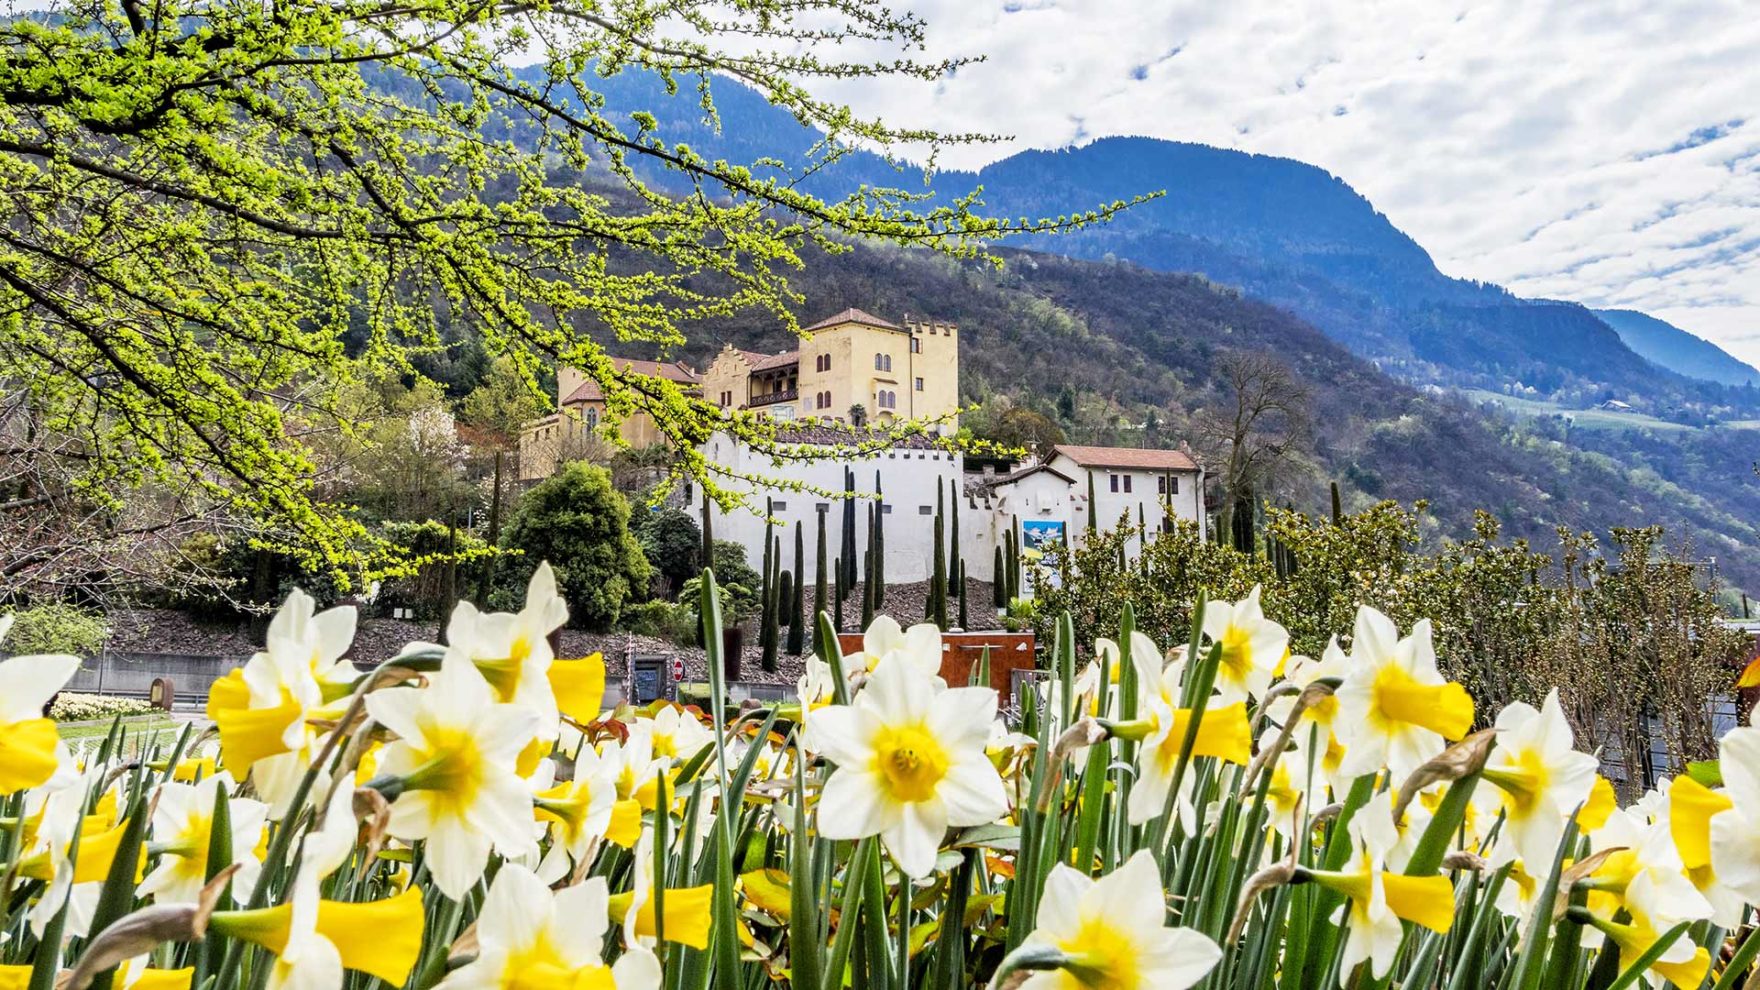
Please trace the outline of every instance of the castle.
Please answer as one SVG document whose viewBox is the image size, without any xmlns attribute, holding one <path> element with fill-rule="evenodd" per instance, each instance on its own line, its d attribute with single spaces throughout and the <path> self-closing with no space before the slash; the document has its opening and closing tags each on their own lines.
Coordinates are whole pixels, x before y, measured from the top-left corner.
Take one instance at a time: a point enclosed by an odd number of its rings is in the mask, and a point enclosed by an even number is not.
<svg viewBox="0 0 1760 990">
<path fill-rule="evenodd" d="M 859 457 L 842 456 L 780 463 L 721 432 L 702 444 L 703 455 L 726 474 L 720 484 L 746 493 L 748 505 L 728 512 L 712 505 L 715 536 L 740 542 L 753 562 L 763 557 L 765 498 L 786 545 L 792 546 L 792 528 L 799 523 L 810 546 L 822 519 L 833 547 L 841 534 L 842 509 L 836 497 L 768 489 L 746 477 L 785 479 L 810 490 L 841 492 L 852 474 L 857 494 L 872 496 L 857 503 L 857 545 L 866 546 L 867 507 L 885 519 L 885 571 L 891 582 L 924 581 L 930 574 L 934 545 L 931 519 L 939 498 L 958 499 L 962 518 L 957 554 L 975 580 L 993 580 L 994 550 L 1013 526 L 1024 548 L 1082 535 L 1090 524 L 1109 529 L 1122 520 L 1158 526 L 1179 519 L 1205 525 L 1202 467 L 1184 451 L 1062 445 L 1041 462 L 999 476 L 990 468 L 968 471 L 963 455 L 921 435 Z M 951 323 L 904 319 L 897 324 L 853 307 L 806 327 L 799 348 L 772 354 L 725 347 L 701 374 L 683 364 L 616 359 L 622 369 L 669 380 L 723 408 L 777 420 L 778 440 L 786 444 L 848 445 L 863 436 L 863 428 L 911 420 L 929 420 L 945 436 L 958 428 L 960 328 Z M 530 481 L 547 476 L 564 460 L 590 455 L 590 439 L 604 424 L 605 400 L 597 384 L 574 369 L 558 369 L 558 411 L 528 425 L 521 439 L 520 476 Z M 645 412 L 618 421 L 619 435 L 633 447 L 646 447 L 663 439 Z M 801 580 L 815 581 L 810 558 Z M 686 500 L 702 501 L 687 485 Z"/>
</svg>

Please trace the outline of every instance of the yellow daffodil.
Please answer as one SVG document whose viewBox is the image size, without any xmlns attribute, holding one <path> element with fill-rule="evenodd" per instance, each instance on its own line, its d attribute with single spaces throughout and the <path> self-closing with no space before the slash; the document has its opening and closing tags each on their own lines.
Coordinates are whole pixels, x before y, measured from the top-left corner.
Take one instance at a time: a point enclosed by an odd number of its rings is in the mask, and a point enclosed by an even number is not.
<svg viewBox="0 0 1760 990">
<path fill-rule="evenodd" d="M 1722 885 L 1751 904 L 1760 905 L 1760 727 L 1738 727 L 1725 735 L 1720 744 L 1720 767 L 1729 809 L 1710 818 L 1711 867 Z"/>
<path fill-rule="evenodd" d="M 270 805 L 271 818 L 281 818 L 310 765 L 317 733 L 307 720 L 340 715 L 337 704 L 348 695 L 358 673 L 344 658 L 353 640 L 357 616 L 353 606 L 336 607 L 317 614 L 311 597 L 295 589 L 270 622 L 264 650 L 253 656 L 243 667 L 216 681 L 210 689 L 206 713 L 219 730 L 221 763 L 238 778 L 249 774 L 260 796 Z"/>
<path fill-rule="evenodd" d="M 448 974 L 439 985 L 440 990 L 539 990 L 552 987 L 585 990 L 653 990 L 660 985 L 662 974 L 658 958 L 646 948 L 631 945 L 610 967 L 603 962 L 600 949 L 610 923 L 606 882 L 603 877 L 592 877 L 581 884 L 554 891 L 527 868 L 509 862 L 497 874 L 483 903 L 476 927 L 479 950 L 474 959 Z"/>
<path fill-rule="evenodd" d="M 940 678 L 943 647 L 939 629 L 933 623 L 919 623 L 905 630 L 891 616 L 881 615 L 875 618 L 864 632 L 862 651 L 858 654 L 849 654 L 844 657 L 844 670 L 849 674 L 865 671 L 872 673 L 889 660 L 896 658 L 931 678 Z"/>
<path fill-rule="evenodd" d="M 910 662 L 883 662 L 851 705 L 827 707 L 816 713 L 808 729 L 808 747 L 828 757 L 837 767 L 824 786 L 817 814 L 819 835 L 838 840 L 878 835 L 896 863 L 908 876 L 923 877 L 932 871 L 945 829 L 992 822 L 1008 808 L 1002 780 L 984 754 L 984 744 L 997 710 L 996 691 L 984 687 L 938 690 L 935 681 Z"/>
<path fill-rule="evenodd" d="M 1473 727 L 1474 702 L 1460 684 L 1446 681 L 1437 669 L 1428 619 L 1416 622 L 1410 635 L 1400 640 L 1390 619 L 1370 607 L 1358 609 L 1348 673 L 1336 694 L 1338 705 L 1336 728 L 1346 750 L 1340 772 L 1345 778 L 1374 773 L 1385 767 L 1398 782 L 1442 750 L 1446 741 L 1462 738 Z"/>
<path fill-rule="evenodd" d="M 575 761 L 573 779 L 539 792 L 534 797 L 534 815 L 538 821 L 550 823 L 552 844 L 539 868 L 539 875 L 551 883 L 565 875 L 570 862 L 581 863 L 587 859 L 596 841 L 604 837 L 610 826 L 617 797 L 615 777 L 618 766 L 589 747 L 582 749 Z M 636 820 L 639 830 L 639 811 Z"/>
<path fill-rule="evenodd" d="M 1617 946 L 1622 970 L 1630 967 L 1638 958 L 1651 950 L 1663 934 L 1683 919 L 1653 914 L 1649 909 L 1650 877 L 1642 876 L 1634 880 L 1626 906 L 1630 921 L 1620 923 L 1596 913 L 1582 919 L 1590 926 L 1606 934 Z M 1684 935 L 1675 939 L 1645 973 L 1653 985 L 1658 977 L 1683 990 L 1696 990 L 1704 981 L 1710 969 L 1710 955 L 1704 947 L 1696 946 L 1690 937 Z"/>
<path fill-rule="evenodd" d="M 1166 903 L 1158 868 L 1152 855 L 1143 849 L 1113 872 L 1097 880 L 1061 863 L 1054 867 L 1046 880 L 1034 929 L 1025 944 L 1055 948 L 1065 959 L 1058 969 L 1032 973 L 1020 990 L 1183 990 L 1203 979 L 1222 957 L 1219 947 L 1195 929 L 1168 927 Z"/>
<path fill-rule="evenodd" d="M 1533 871 L 1549 871 L 1571 814 L 1591 795 L 1599 762 L 1593 756 L 1575 751 L 1573 733 L 1564 716 L 1556 689 L 1548 693 L 1539 711 L 1521 701 L 1510 704 L 1498 715 L 1496 743 L 1482 776 L 1501 791 L 1504 819 L 1502 838 L 1492 860 L 1497 866 L 1519 856 Z"/>
<path fill-rule="evenodd" d="M 676 705 L 666 704 L 659 708 L 652 719 L 644 720 L 649 730 L 651 751 L 654 757 L 673 763 L 686 761 L 712 742 L 715 735 L 694 716 Z"/>
<path fill-rule="evenodd" d="M 60 655 L 23 655 L 0 661 L 0 796 L 46 784 L 69 759 L 54 722 L 44 717 L 44 709 L 51 697 L 61 690 L 79 669 L 80 661 L 76 657 Z M 10 615 L 0 619 L 0 636 L 2 640 L 13 619 Z"/>
<path fill-rule="evenodd" d="M 210 930 L 266 948 L 278 956 L 270 985 L 294 988 L 340 987 L 342 969 L 356 970 L 377 977 L 395 986 L 404 984 L 422 950 L 425 918 L 421 893 L 412 889 L 390 898 L 367 902 L 343 902 L 318 899 L 316 872 L 306 867 L 295 881 L 293 894 L 287 903 L 263 909 L 214 912 L 209 921 Z"/>
<path fill-rule="evenodd" d="M 153 804 L 151 851 L 161 855 L 157 867 L 140 883 L 139 894 L 154 896 L 159 902 L 195 902 L 207 880 L 214 813 L 219 794 L 229 794 L 234 783 L 229 773 L 222 772 L 193 785 L 172 782 L 161 786 Z M 235 877 L 235 895 L 254 886 L 259 863 L 254 850 L 266 821 L 268 808 L 264 803 L 248 798 L 227 798 L 232 848 L 229 861 L 220 865 L 238 864 L 241 869 Z"/>
<path fill-rule="evenodd" d="M 531 793 L 515 771 L 516 760 L 538 729 L 539 715 L 525 705 L 498 703 L 478 668 L 461 654 L 449 652 L 427 687 L 382 690 L 367 696 L 370 716 L 400 737 L 386 748 L 379 765 L 380 779 L 394 778 L 396 798 L 391 803 L 388 833 L 404 840 L 426 840 L 426 857 L 438 888 L 449 897 L 461 898 L 482 875 L 492 848 L 514 855 L 531 846 Z"/>
<path fill-rule="evenodd" d="M 1164 692 L 1156 692 L 1147 698 L 1145 721 L 1150 727 L 1138 750 L 1139 775 L 1130 795 L 1127 811 L 1130 824 L 1143 824 L 1164 812 L 1178 766 L 1180 754 L 1194 716 L 1193 709 L 1172 707 L 1178 700 Z M 1251 760 L 1251 728 L 1244 700 L 1230 703 L 1217 703 L 1197 716 L 1197 730 L 1190 756 L 1212 758 L 1244 766 Z M 1195 777 L 1188 772 L 1181 783 L 1182 792 L 1188 791 Z M 1185 793 L 1180 798 L 1182 817 L 1186 810 Z"/>
<path fill-rule="evenodd" d="M 1211 602 L 1204 609 L 1203 632 L 1210 642 L 1220 647 L 1220 664 L 1216 673 L 1215 688 L 1223 703 L 1263 698 L 1274 674 L 1283 664 L 1288 652 L 1288 634 L 1284 627 L 1264 616 L 1260 603 L 1260 588 L 1256 585 L 1246 598 L 1236 603 Z"/>
</svg>

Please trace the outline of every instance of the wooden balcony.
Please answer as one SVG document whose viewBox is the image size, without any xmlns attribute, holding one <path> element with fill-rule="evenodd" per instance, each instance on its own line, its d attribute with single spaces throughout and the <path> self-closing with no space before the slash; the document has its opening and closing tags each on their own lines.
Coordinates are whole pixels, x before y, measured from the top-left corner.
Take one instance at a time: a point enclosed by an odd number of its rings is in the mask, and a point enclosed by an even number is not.
<svg viewBox="0 0 1760 990">
<path fill-rule="evenodd" d="M 752 396 L 747 405 L 752 408 L 796 400 L 799 396 L 799 389 L 787 389 L 779 391 L 774 391 Z"/>
</svg>

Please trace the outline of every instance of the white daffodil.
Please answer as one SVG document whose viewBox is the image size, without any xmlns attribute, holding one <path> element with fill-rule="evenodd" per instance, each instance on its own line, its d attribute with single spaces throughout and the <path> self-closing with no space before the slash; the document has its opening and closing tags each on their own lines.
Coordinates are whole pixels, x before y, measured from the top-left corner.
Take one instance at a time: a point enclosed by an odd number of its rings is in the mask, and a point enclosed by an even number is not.
<svg viewBox="0 0 1760 990">
<path fill-rule="evenodd" d="M 674 763 L 686 761 L 714 741 L 714 733 L 687 711 L 675 705 L 668 704 L 661 707 L 651 719 L 642 720 L 649 728 L 652 752 L 655 758 Z"/>
<path fill-rule="evenodd" d="M 62 767 L 72 762 L 53 722 L 44 716 L 45 707 L 53 696 L 63 689 L 80 667 L 79 658 L 63 655 L 20 655 L 0 662 L 0 796 L 47 784 Z M 9 629 L 13 617 L 9 615 L 2 620 Z M 0 628 L 0 638 L 4 637 L 5 629 Z"/>
<path fill-rule="evenodd" d="M 1131 659 L 1137 668 L 1140 687 L 1138 729 L 1142 741 L 1137 753 L 1139 776 L 1131 792 L 1127 808 L 1128 821 L 1135 826 L 1151 820 L 1166 810 L 1184 740 L 1193 719 L 1193 709 L 1180 707 L 1185 665 L 1179 658 L 1165 660 L 1158 652 L 1133 649 Z M 1191 757 L 1207 757 L 1243 765 L 1251 761 L 1251 728 L 1244 701 L 1222 702 L 1214 697 L 1199 719 Z M 1195 775 L 1187 773 L 1181 782 L 1181 792 L 1176 799 L 1176 809 L 1186 822 L 1193 811 L 1187 798 Z"/>
<path fill-rule="evenodd" d="M 1096 880 L 1059 862 L 1048 875 L 1034 930 L 1027 936 L 1026 944 L 1048 946 L 1062 953 L 1066 960 L 1059 969 L 1035 972 L 1022 985 L 1022 990 L 1183 990 L 1204 978 L 1222 957 L 1220 947 L 1198 931 L 1166 926 L 1167 909 L 1158 868 L 1152 855 L 1143 849 L 1110 874 Z"/>
<path fill-rule="evenodd" d="M 1221 649 L 1220 664 L 1216 672 L 1215 687 L 1223 703 L 1262 698 L 1276 673 L 1281 670 L 1288 653 L 1288 633 L 1281 625 L 1265 618 L 1260 605 L 1260 588 L 1256 585 L 1246 598 L 1236 603 L 1212 602 L 1205 606 L 1202 626 L 1204 635 Z"/>
<path fill-rule="evenodd" d="M 601 990 L 652 990 L 661 984 L 662 971 L 657 957 L 647 948 L 633 944 L 608 968 L 600 953 L 609 922 L 607 885 L 603 877 L 593 877 L 580 884 L 554 892 L 531 870 L 512 863 L 502 866 L 491 885 L 476 924 L 479 951 L 473 960 L 448 974 L 439 985 L 440 990 L 524 990 L 541 987 L 574 987 Z"/>
<path fill-rule="evenodd" d="M 1760 727 L 1739 727 L 1726 734 L 1720 744 L 1720 766 L 1724 784 L 1723 793 L 1730 803 L 1729 809 L 1710 818 L 1710 860 L 1718 881 L 1751 904 L 1760 905 Z"/>
<path fill-rule="evenodd" d="M 555 740 L 560 716 L 565 714 L 584 722 L 596 719 L 604 685 L 603 661 L 597 655 L 580 660 L 557 660 L 548 637 L 567 621 L 568 609 L 558 592 L 553 570 L 547 561 L 538 566 L 528 584 L 524 605 L 518 613 L 481 613 L 469 602 L 459 601 L 448 623 L 448 650 L 463 654 L 477 666 L 500 702 L 526 705 L 542 716 L 538 738 Z"/>
<path fill-rule="evenodd" d="M 318 869 L 306 862 L 294 880 L 289 898 L 282 903 L 259 909 L 214 912 L 207 925 L 210 931 L 264 948 L 275 954 L 268 986 L 288 990 L 332 990 L 343 985 L 342 970 L 353 970 L 373 976 L 392 986 L 403 986 L 422 951 L 425 922 L 422 892 L 412 889 L 385 899 L 362 902 L 320 900 Z"/>
<path fill-rule="evenodd" d="M 306 866 L 295 881 L 289 903 L 288 924 L 284 942 L 271 965 L 267 984 L 268 990 L 332 990 L 343 985 L 344 969 L 341 953 L 337 946 L 318 931 L 319 902 L 318 883 L 315 871 Z"/>
<path fill-rule="evenodd" d="M 159 902 L 195 902 L 208 879 L 210 846 L 215 809 L 221 794 L 230 794 L 234 782 L 229 774 L 223 771 L 196 784 L 166 783 L 158 790 L 151 819 L 153 840 L 148 849 L 160 853 L 159 865 L 139 885 L 139 895 L 153 895 Z M 234 881 L 234 896 L 250 891 L 260 865 L 254 851 L 267 819 L 268 805 L 250 798 L 226 798 L 232 846 L 228 861 L 218 866 L 237 864 L 241 868 Z"/>
<path fill-rule="evenodd" d="M 1150 821 L 1166 810 L 1169 794 L 1178 771 L 1180 755 L 1194 715 L 1194 709 L 1173 707 L 1177 702 L 1159 691 L 1145 698 L 1147 733 L 1137 752 L 1139 774 L 1128 801 L 1127 814 L 1130 824 L 1137 825 Z M 1244 766 L 1251 761 L 1251 728 L 1244 700 L 1225 704 L 1217 703 L 1202 711 L 1190 755 L 1194 758 L 1205 757 Z M 1182 779 L 1176 805 L 1182 821 L 1189 821 L 1193 810 L 1187 800 L 1196 775 L 1188 770 Z"/>
<path fill-rule="evenodd" d="M 895 658 L 932 678 L 939 678 L 943 651 L 940 630 L 932 623 L 918 623 L 906 630 L 889 616 L 883 614 L 874 618 L 863 634 L 862 652 L 848 655 L 843 658 L 846 675 L 864 671 L 872 673 L 887 661 Z"/>
<path fill-rule="evenodd" d="M 484 675 L 462 655 L 449 653 L 426 688 L 401 688 L 374 692 L 366 698 L 370 716 L 400 737 L 386 748 L 378 766 L 380 777 L 397 779 L 387 832 L 404 840 L 426 840 L 427 861 L 439 889 L 451 898 L 461 898 L 482 875 L 492 847 L 516 854 L 530 845 L 531 793 L 515 770 L 520 753 L 535 736 L 540 716 L 524 705 L 497 703 Z"/>
<path fill-rule="evenodd" d="M 1491 859 L 1494 866 L 1518 857 L 1537 875 L 1549 872 L 1571 814 L 1590 797 L 1599 763 L 1595 757 L 1575 751 L 1573 734 L 1560 706 L 1557 689 L 1550 691 L 1539 710 L 1520 702 L 1510 703 L 1496 718 L 1496 745 L 1483 771 L 1483 778 L 1500 789 L 1504 816 L 1503 837 Z"/>
<path fill-rule="evenodd" d="M 307 723 L 310 718 L 340 715 L 328 707 L 346 697 L 357 672 L 343 658 L 353 640 L 357 616 L 352 605 L 315 613 L 311 597 L 295 589 L 271 621 L 264 649 L 211 687 L 206 711 L 220 732 L 222 763 L 237 776 L 250 775 L 258 793 L 270 804 L 272 818 L 282 817 L 290 810 L 287 806 L 310 766 L 318 731 Z"/>
<path fill-rule="evenodd" d="M 1632 911 L 1632 889 L 1642 890 L 1643 908 L 1652 919 L 1668 918 L 1678 920 L 1710 918 L 1714 908 L 1687 876 L 1666 817 L 1649 822 L 1633 809 L 1619 809 L 1610 814 L 1608 822 L 1592 836 L 1592 851 L 1609 853 L 1583 884 L 1588 889 L 1587 906 L 1596 916 L 1613 919 L 1620 910 Z"/>
<path fill-rule="evenodd" d="M 1367 961 L 1371 974 L 1380 979 L 1388 973 L 1404 939 L 1403 920 L 1446 934 L 1452 925 L 1455 906 L 1452 884 L 1445 875 L 1409 876 L 1386 870 L 1388 852 L 1399 842 L 1399 832 L 1392 818 L 1390 795 L 1384 790 L 1373 797 L 1352 819 L 1348 831 L 1357 851 L 1357 867 L 1349 872 L 1311 872 L 1313 882 L 1349 898 L 1339 914 L 1349 922 L 1341 954 L 1340 979 L 1345 982 L 1356 965 Z"/>
<path fill-rule="evenodd" d="M 663 936 L 666 941 L 702 950 L 708 946 L 713 923 L 713 884 L 704 884 L 687 888 L 666 888 L 658 910 L 654 893 L 655 863 L 654 832 L 645 828 L 634 848 L 631 870 L 632 888 L 609 897 L 608 906 L 611 918 L 622 925 L 626 945 L 633 947 L 651 947 Z"/>
<path fill-rule="evenodd" d="M 1338 708 L 1336 728 L 1346 750 L 1339 772 L 1346 779 L 1379 771 L 1384 765 L 1398 782 L 1442 750 L 1448 741 L 1461 739 L 1472 727 L 1474 714 L 1473 701 L 1461 684 L 1446 681 L 1437 669 L 1428 619 L 1416 622 L 1410 635 L 1400 640 L 1390 619 L 1370 607 L 1361 607 L 1357 614 L 1348 674 L 1336 693 Z"/>
<path fill-rule="evenodd" d="M 338 779 L 325 809 L 320 826 L 308 832 L 302 840 L 302 860 L 311 864 L 317 877 L 321 880 L 333 873 L 347 861 L 353 852 L 359 837 L 358 821 L 353 806 L 355 775 L 351 772 Z"/>
<path fill-rule="evenodd" d="M 605 837 L 611 823 L 614 807 L 618 799 L 616 781 L 621 764 L 613 759 L 603 759 L 597 751 L 587 746 L 576 755 L 572 779 L 538 792 L 533 798 L 537 821 L 549 823 L 553 841 L 538 869 L 539 875 L 547 882 L 555 882 L 568 874 L 569 865 L 587 862 L 596 843 Z"/>
<path fill-rule="evenodd" d="M 826 782 L 818 806 L 818 833 L 829 839 L 854 839 L 878 834 L 903 873 L 919 878 L 931 873 L 945 829 L 992 822 L 1008 808 L 1000 775 L 985 756 L 984 745 L 997 709 L 997 695 L 990 687 L 958 688 L 938 691 L 931 678 L 909 662 L 882 663 L 853 704 L 820 709 L 808 729 L 814 748 L 838 767 Z"/>
</svg>

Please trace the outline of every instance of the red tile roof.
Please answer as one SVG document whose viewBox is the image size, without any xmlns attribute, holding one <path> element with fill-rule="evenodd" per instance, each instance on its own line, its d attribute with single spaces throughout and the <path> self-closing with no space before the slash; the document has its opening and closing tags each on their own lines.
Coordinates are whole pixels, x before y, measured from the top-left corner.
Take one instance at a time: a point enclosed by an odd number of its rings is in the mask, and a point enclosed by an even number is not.
<svg viewBox="0 0 1760 990">
<path fill-rule="evenodd" d="M 799 350 L 791 350 L 772 355 L 748 354 L 748 359 L 752 360 L 752 371 L 764 371 L 799 363 Z"/>
<path fill-rule="evenodd" d="M 1116 468 L 1138 470 L 1178 471 L 1197 471 L 1197 465 L 1188 454 L 1176 450 L 1067 445 L 1059 445 L 1054 448 L 1053 458 L 1061 453 L 1085 468 Z"/>
<path fill-rule="evenodd" d="M 857 308 L 850 308 L 803 328 L 805 332 L 811 332 L 848 323 L 856 323 L 878 328 L 903 331 L 902 327 L 875 316 Z"/>
<path fill-rule="evenodd" d="M 681 384 L 697 384 L 701 378 L 695 371 L 680 362 L 659 362 L 635 359 L 613 358 L 618 368 L 626 372 L 669 380 Z M 565 406 L 576 403 L 604 399 L 603 391 L 596 380 L 589 378 L 564 398 L 561 404 Z"/>
</svg>

